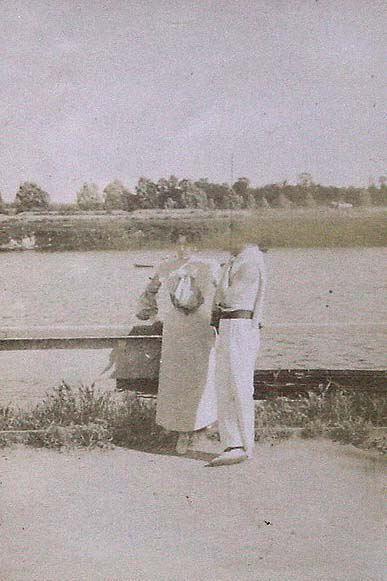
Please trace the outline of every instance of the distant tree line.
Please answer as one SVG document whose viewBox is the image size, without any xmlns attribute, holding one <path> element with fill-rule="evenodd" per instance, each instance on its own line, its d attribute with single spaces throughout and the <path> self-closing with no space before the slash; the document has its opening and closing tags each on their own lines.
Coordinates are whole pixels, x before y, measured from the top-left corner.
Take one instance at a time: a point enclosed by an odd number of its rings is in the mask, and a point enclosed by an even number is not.
<svg viewBox="0 0 387 581">
<path fill-rule="evenodd" d="M 41 210 L 101 210 L 110 211 L 119 210 L 129 212 L 140 209 L 247 209 L 328 206 L 334 203 L 344 203 L 359 207 L 387 205 L 387 176 L 379 176 L 378 185 L 372 184 L 367 188 L 325 186 L 316 184 L 309 173 L 303 173 L 298 176 L 298 183 L 294 185 L 285 182 L 269 184 L 262 187 L 252 187 L 249 178 L 240 177 L 233 185 L 213 183 L 206 178 L 195 181 L 175 177 L 161 178 L 156 182 L 144 177 L 139 179 L 133 193 L 121 181 L 115 180 L 106 185 L 102 192 L 95 183 L 84 183 L 76 195 L 74 204 L 51 204 L 49 194 L 33 182 L 25 182 L 21 184 L 11 205 L 18 212 Z M 5 206 L 0 193 L 0 211 L 4 211 Z"/>
</svg>

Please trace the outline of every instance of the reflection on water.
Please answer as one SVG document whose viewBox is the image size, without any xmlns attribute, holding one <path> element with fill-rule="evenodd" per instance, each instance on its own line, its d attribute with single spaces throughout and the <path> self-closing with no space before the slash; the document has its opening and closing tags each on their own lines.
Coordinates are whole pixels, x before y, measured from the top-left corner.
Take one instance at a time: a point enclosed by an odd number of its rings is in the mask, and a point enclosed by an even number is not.
<svg viewBox="0 0 387 581">
<path fill-rule="evenodd" d="M 386 327 L 383 323 L 385 312 L 384 249 L 305 249 L 273 250 L 266 255 L 270 277 L 262 349 L 258 362 L 260 368 L 303 368 L 307 367 L 380 369 L 385 367 L 384 344 Z M 165 252 L 113 252 L 26 253 L 0 253 L 0 328 L 7 326 L 114 324 L 132 324 L 135 301 L 152 272 L 150 268 L 136 268 L 133 264 L 156 264 L 165 256 Z M 91 381 L 107 365 L 108 351 L 67 351 L 41 352 L 0 353 L 0 380 L 1 396 L 22 393 L 32 395 L 62 379 Z"/>
</svg>

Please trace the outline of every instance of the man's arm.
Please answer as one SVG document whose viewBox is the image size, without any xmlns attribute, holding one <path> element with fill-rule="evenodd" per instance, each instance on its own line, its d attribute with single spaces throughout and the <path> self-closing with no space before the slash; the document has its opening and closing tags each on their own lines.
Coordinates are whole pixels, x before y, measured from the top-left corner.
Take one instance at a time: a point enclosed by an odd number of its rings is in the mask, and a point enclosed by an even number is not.
<svg viewBox="0 0 387 581">
<path fill-rule="evenodd" d="M 253 323 L 261 328 L 263 324 L 263 309 L 265 296 L 266 292 L 267 282 L 267 273 L 266 266 L 263 259 L 260 261 L 259 276 L 259 287 L 255 304 L 253 318 Z"/>
</svg>

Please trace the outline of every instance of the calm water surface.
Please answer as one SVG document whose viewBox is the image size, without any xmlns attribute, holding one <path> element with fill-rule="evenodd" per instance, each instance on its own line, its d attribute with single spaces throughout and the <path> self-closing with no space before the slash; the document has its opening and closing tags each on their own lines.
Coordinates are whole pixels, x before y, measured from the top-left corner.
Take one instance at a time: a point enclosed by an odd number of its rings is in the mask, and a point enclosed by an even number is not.
<svg viewBox="0 0 387 581">
<path fill-rule="evenodd" d="M 266 256 L 270 279 L 266 305 L 265 328 L 259 368 L 317 367 L 330 368 L 359 368 L 378 369 L 385 368 L 384 344 L 387 325 L 385 294 L 386 284 L 384 269 L 385 249 L 332 249 L 272 250 Z M 135 263 L 156 264 L 165 256 L 165 252 L 107 252 L 72 252 L 47 254 L 34 252 L 0 254 L 0 329 L 8 326 L 132 324 L 135 301 L 153 270 L 133 267 Z M 106 364 L 109 351 L 0 352 L 0 401 L 40 399 L 47 387 L 58 383 L 61 379 L 90 381 L 95 379 Z"/>
</svg>

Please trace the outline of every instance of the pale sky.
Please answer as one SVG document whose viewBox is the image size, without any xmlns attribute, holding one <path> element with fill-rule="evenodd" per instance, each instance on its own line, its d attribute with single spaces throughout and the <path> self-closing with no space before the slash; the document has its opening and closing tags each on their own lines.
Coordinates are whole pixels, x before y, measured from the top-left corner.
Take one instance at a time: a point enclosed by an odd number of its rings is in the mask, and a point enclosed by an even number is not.
<svg viewBox="0 0 387 581">
<path fill-rule="evenodd" d="M 13 199 L 20 181 L 34 180 L 50 193 L 54 200 L 71 201 L 84 181 L 94 181 L 102 187 L 117 177 L 133 188 L 141 175 L 154 179 L 172 174 L 193 179 L 205 177 L 218 182 L 230 181 L 232 153 L 234 157 L 234 177 L 249 176 L 254 186 L 288 179 L 292 183 L 303 170 L 311 172 L 316 181 L 328 185 L 367 185 L 369 177 L 387 173 L 384 152 L 384 105 L 386 98 L 383 60 L 386 8 L 383 0 L 0 0 L 0 189 L 6 199 Z"/>
</svg>

